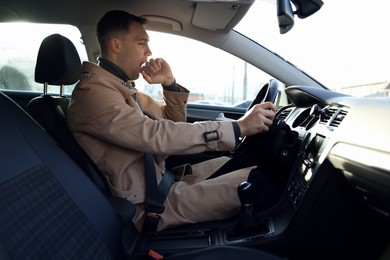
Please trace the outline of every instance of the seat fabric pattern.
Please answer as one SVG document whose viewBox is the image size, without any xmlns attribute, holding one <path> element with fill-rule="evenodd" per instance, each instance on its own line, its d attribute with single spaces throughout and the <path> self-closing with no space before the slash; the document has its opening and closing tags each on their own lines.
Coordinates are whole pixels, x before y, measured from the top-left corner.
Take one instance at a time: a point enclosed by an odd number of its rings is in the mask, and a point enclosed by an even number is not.
<svg viewBox="0 0 390 260">
<path fill-rule="evenodd" d="M 2 223 L 0 230 L 1 239 L 8 250 L 12 255 L 12 259 L 73 259 L 77 258 L 90 259 L 110 259 L 109 253 L 97 233 L 87 219 L 80 211 L 48 169 L 42 164 L 36 166 L 5 182 L 0 185 L 0 209 L 0 223 Z"/>
<path fill-rule="evenodd" d="M 20 107 L 8 97 L 0 92 L 0 213 L 0 259 L 98 259 L 102 258 L 121 259 L 125 254 L 122 245 L 122 225 L 118 216 L 107 199 L 76 164 L 34 120 Z"/>
</svg>

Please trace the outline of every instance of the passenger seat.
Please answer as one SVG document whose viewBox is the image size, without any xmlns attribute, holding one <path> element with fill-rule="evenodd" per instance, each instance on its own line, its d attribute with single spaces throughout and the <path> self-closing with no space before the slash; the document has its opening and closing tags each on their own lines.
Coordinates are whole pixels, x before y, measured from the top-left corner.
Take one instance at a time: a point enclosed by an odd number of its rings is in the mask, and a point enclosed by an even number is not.
<svg viewBox="0 0 390 260">
<path fill-rule="evenodd" d="M 125 230 L 117 215 L 103 194 L 97 190 L 95 186 L 73 161 L 62 151 L 48 134 L 31 119 L 20 107 L 4 94 L 0 92 L 0 141 L 1 145 L 0 154 L 0 259 L 123 259 L 125 252 L 122 242 L 122 230 Z"/>
</svg>

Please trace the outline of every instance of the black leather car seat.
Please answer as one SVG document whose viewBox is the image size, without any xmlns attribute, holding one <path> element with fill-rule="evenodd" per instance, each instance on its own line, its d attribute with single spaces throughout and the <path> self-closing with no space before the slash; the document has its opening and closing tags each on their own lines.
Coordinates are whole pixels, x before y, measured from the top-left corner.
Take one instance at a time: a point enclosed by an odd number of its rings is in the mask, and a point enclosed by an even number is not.
<svg viewBox="0 0 390 260">
<path fill-rule="evenodd" d="M 57 143 L 79 166 L 90 178 L 112 204 L 122 218 L 124 224 L 132 220 L 135 210 L 134 206 L 126 199 L 113 196 L 110 191 L 103 175 L 87 154 L 79 145 L 68 128 L 66 121 L 66 113 L 70 98 L 63 95 L 63 90 L 64 86 L 74 84 L 78 81 L 81 69 L 81 59 L 73 43 L 67 38 L 59 34 L 53 34 L 46 37 L 42 42 L 38 53 L 35 71 L 35 81 L 44 85 L 44 93 L 40 96 L 33 99 L 27 104 L 26 110 L 54 139 Z M 50 95 L 47 91 L 49 85 L 60 86 L 60 95 Z"/>
<path fill-rule="evenodd" d="M 44 94 L 33 99 L 28 104 L 26 110 L 57 142 L 59 146 L 65 150 L 87 174 L 104 193 L 109 193 L 107 184 L 99 170 L 90 158 L 78 144 L 69 130 L 66 123 L 66 114 L 70 98 L 63 95 L 63 91 L 64 85 L 70 85 L 74 84 L 78 81 L 81 69 L 81 59 L 73 43 L 67 38 L 59 34 L 52 34 L 44 39 L 41 44 L 37 58 L 35 70 L 35 81 L 44 85 Z M 55 85 L 60 87 L 60 95 L 55 96 L 48 94 L 47 89 L 49 85 Z"/>
<path fill-rule="evenodd" d="M 0 259 L 128 259 L 133 257 L 133 249 L 138 237 L 138 232 L 131 221 L 124 228 L 118 216 L 106 197 L 96 187 L 78 166 L 34 120 L 19 106 L 4 94 L 0 92 L 0 207 Z M 239 247 L 215 246 L 203 250 L 170 255 L 164 259 L 236 259 L 240 257 L 244 259 L 267 259 L 272 260 L 281 258 L 262 251 Z"/>
<path fill-rule="evenodd" d="M 122 245 L 122 230 L 124 230 L 119 218 L 105 197 L 79 168 L 57 145 L 53 140 L 25 111 L 0 92 L 0 141 L 1 145 L 0 158 L 0 259 L 73 259 L 77 258 L 90 259 L 121 259 L 125 254 Z"/>
</svg>

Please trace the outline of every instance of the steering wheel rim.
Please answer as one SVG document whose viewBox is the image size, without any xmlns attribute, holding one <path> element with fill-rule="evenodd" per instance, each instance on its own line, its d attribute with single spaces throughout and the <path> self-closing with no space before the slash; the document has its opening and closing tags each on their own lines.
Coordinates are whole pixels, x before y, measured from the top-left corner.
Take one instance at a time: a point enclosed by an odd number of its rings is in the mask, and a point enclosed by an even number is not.
<svg viewBox="0 0 390 260">
<path fill-rule="evenodd" d="M 278 91 L 280 87 L 281 82 L 275 79 L 270 79 L 267 83 L 263 85 L 253 100 L 248 108 L 248 110 L 252 108 L 255 104 L 258 104 L 266 102 L 270 102 L 274 103 L 275 102 L 278 95 Z"/>
</svg>

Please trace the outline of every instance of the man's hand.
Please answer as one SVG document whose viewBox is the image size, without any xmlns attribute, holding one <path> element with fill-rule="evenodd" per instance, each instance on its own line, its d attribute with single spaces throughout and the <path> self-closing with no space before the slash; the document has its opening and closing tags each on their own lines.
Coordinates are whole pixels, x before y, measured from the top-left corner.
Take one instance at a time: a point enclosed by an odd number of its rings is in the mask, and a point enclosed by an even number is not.
<svg viewBox="0 0 390 260">
<path fill-rule="evenodd" d="M 174 82 L 174 79 L 173 74 L 169 65 L 165 60 L 161 58 L 156 58 L 158 59 L 151 59 L 147 62 L 144 65 L 141 69 L 141 73 L 143 77 L 148 83 L 153 84 L 161 84 L 165 86 L 169 86 L 170 85 Z"/>
<path fill-rule="evenodd" d="M 276 110 L 276 108 L 274 104 L 270 102 L 264 102 L 266 103 L 258 104 L 254 105 L 250 110 L 246 112 L 244 116 L 237 120 L 238 125 L 240 126 L 241 134 L 243 136 L 248 136 L 253 135 L 259 133 L 263 133 L 268 131 L 270 126 L 272 125 Z"/>
</svg>

